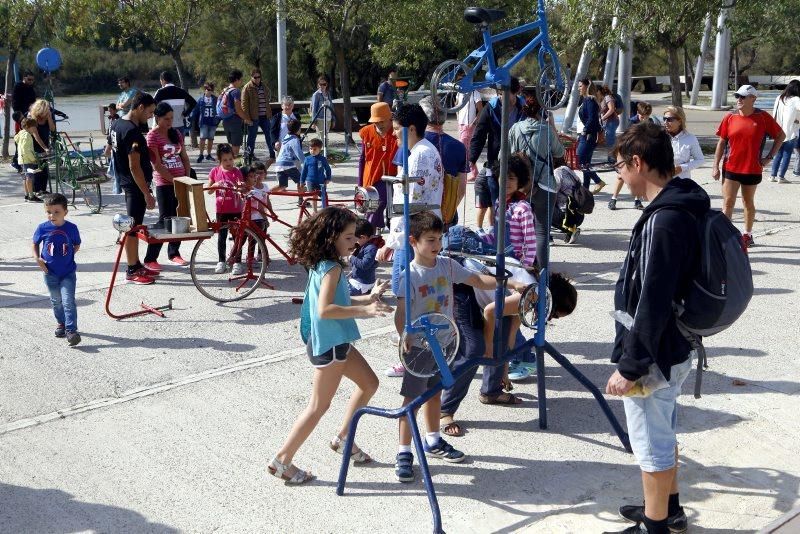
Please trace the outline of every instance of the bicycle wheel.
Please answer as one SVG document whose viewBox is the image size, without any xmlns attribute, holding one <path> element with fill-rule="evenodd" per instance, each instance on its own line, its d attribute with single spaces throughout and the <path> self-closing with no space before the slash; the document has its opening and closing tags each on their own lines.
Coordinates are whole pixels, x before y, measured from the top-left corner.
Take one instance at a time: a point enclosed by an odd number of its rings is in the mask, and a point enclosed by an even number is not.
<svg viewBox="0 0 800 534">
<path fill-rule="evenodd" d="M 102 196 L 100 183 L 96 181 L 92 182 L 88 182 L 81 183 L 81 188 L 83 193 L 84 201 L 90 210 L 91 213 L 96 214 L 101 212 L 102 208 Z"/>
<path fill-rule="evenodd" d="M 237 230 L 237 225 L 232 224 L 230 230 L 235 239 L 232 243 L 226 241 L 227 253 L 224 271 L 217 273 L 219 233 L 215 238 L 203 239 L 197 242 L 193 250 L 190 263 L 190 271 L 193 282 L 200 293 L 212 300 L 219 302 L 230 302 L 240 300 L 252 294 L 258 287 L 263 279 L 266 269 L 267 250 L 264 242 L 252 229 Z M 255 242 L 252 251 L 248 245 L 251 242 Z"/>
<path fill-rule="evenodd" d="M 528 286 L 523 292 L 520 299 L 518 312 L 521 321 L 524 326 L 536 330 L 538 325 L 538 303 L 539 285 L 536 283 Z M 545 308 L 548 319 L 552 314 L 552 295 L 548 287 L 546 294 L 546 299 Z"/>
<path fill-rule="evenodd" d="M 424 332 L 408 334 L 404 331 L 401 336 L 399 347 L 400 361 L 408 372 L 416 377 L 428 378 L 433 376 L 439 372 L 439 367 L 434 356 L 433 350 Z M 449 367 L 455 358 L 460 342 L 460 336 L 457 328 L 452 319 L 440 313 L 428 313 L 421 316 L 412 322 L 412 327 L 421 327 L 424 321 L 431 325 L 443 328 L 435 330 L 435 336 L 445 361 Z M 409 350 L 404 350 L 406 346 Z"/>
<path fill-rule="evenodd" d="M 468 68 L 463 62 L 455 60 L 447 60 L 438 65 L 433 73 L 430 86 L 431 96 L 445 113 L 455 113 L 467 104 L 468 98 L 462 98 L 460 105 L 458 102 L 458 95 L 463 92 L 461 89 L 461 84 L 464 77 L 470 76 Z"/>
<path fill-rule="evenodd" d="M 563 106 L 566 102 L 569 96 L 569 82 L 565 70 L 559 66 L 557 74 L 556 69 L 556 65 L 551 58 L 547 65 L 541 70 L 536 87 L 536 95 L 543 107 L 548 110 L 554 110 Z"/>
</svg>

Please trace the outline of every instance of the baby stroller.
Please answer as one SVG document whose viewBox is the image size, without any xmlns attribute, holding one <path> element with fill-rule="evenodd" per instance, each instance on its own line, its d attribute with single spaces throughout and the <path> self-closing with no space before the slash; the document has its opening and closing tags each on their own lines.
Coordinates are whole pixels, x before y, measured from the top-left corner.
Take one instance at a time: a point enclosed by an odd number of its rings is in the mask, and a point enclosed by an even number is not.
<svg viewBox="0 0 800 534">
<path fill-rule="evenodd" d="M 574 245 L 580 232 L 580 226 L 583 222 L 586 215 L 592 212 L 594 207 L 594 199 L 592 193 L 584 187 L 574 171 L 565 165 L 554 169 L 554 175 L 558 184 L 557 200 L 555 209 L 552 216 L 551 223 L 552 227 L 565 233 L 564 242 Z"/>
</svg>

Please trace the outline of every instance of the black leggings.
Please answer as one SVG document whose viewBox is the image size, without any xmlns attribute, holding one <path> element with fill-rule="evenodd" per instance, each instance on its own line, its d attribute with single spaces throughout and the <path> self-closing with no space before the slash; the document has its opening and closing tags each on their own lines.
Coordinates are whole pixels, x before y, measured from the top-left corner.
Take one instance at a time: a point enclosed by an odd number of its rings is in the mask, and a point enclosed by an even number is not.
<svg viewBox="0 0 800 534">
<path fill-rule="evenodd" d="M 177 215 L 177 210 L 178 202 L 174 192 L 174 185 L 162 185 L 156 187 L 156 196 L 159 212 L 158 224 L 163 225 L 166 217 L 173 217 Z M 162 247 L 162 243 L 158 243 L 148 248 L 144 263 L 157 261 L 159 255 Z M 168 245 L 168 258 L 171 259 L 179 255 L 180 242 L 170 242 Z"/>
<path fill-rule="evenodd" d="M 556 207 L 556 193 L 546 191 L 537 187 L 532 197 L 532 206 L 536 220 L 535 227 L 535 232 L 537 241 L 536 246 L 536 263 L 540 270 L 549 266 L 549 244 L 547 235 L 551 220 Z"/>
<path fill-rule="evenodd" d="M 228 226 L 224 225 L 220 229 L 218 237 L 218 262 L 226 262 L 227 239 L 228 235 Z M 224 223 L 241 218 L 241 213 L 217 213 L 217 222 Z"/>
</svg>

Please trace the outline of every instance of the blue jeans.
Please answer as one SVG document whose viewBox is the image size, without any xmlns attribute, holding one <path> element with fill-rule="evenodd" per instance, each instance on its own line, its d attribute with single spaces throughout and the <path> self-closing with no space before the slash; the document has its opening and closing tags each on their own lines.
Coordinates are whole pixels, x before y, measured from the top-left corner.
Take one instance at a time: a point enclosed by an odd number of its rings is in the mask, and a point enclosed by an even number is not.
<svg viewBox="0 0 800 534">
<path fill-rule="evenodd" d="M 774 158 L 772 164 L 771 176 L 778 176 L 782 178 L 785 177 L 790 161 L 793 152 L 797 146 L 798 139 L 796 138 L 789 141 L 784 141 Z"/>
<path fill-rule="evenodd" d="M 597 134 L 580 134 L 576 151 L 579 164 L 582 169 L 587 168 L 591 165 L 592 157 L 594 151 L 597 145 Z M 598 184 L 602 181 L 594 171 L 587 170 L 583 170 L 583 184 L 587 189 L 591 180 Z"/>
<path fill-rule="evenodd" d="M 77 332 L 77 310 L 75 301 L 76 273 L 73 272 L 62 277 L 50 274 L 44 274 L 44 280 L 49 292 L 55 318 L 59 325 L 64 325 L 67 332 Z"/>
<path fill-rule="evenodd" d="M 606 145 L 609 149 L 609 154 L 607 160 L 610 162 L 615 161 L 614 160 L 610 153 L 611 149 L 614 147 L 616 140 L 616 131 L 619 126 L 620 122 L 618 116 L 613 117 L 615 118 L 610 118 L 603 126 L 603 128 L 606 140 Z"/>
<path fill-rule="evenodd" d="M 681 387 L 691 371 L 692 353 L 686 361 L 671 367 L 669 387 L 658 390 L 645 397 L 623 397 L 623 401 L 631 447 L 641 470 L 645 472 L 659 472 L 668 470 L 676 466 L 676 456 L 677 398 L 680 394 Z"/>
<path fill-rule="evenodd" d="M 252 123 L 248 128 L 247 148 L 252 155 L 254 152 L 255 144 L 259 128 L 261 129 L 264 135 L 266 144 L 271 158 L 275 158 L 274 144 L 271 140 L 270 127 L 270 119 L 263 117 Z"/>
</svg>

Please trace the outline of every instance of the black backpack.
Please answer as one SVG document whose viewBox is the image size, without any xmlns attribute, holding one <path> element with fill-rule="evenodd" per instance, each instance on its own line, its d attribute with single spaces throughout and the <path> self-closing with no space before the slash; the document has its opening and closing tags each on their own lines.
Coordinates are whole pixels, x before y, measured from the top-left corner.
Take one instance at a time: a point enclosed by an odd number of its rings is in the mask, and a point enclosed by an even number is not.
<svg viewBox="0 0 800 534">
<path fill-rule="evenodd" d="M 747 253 L 742 241 L 742 235 L 724 214 L 716 210 L 710 210 L 701 217 L 692 216 L 698 222 L 700 242 L 700 259 L 698 271 L 694 277 L 688 295 L 679 303 L 674 303 L 678 327 L 699 355 L 694 396 L 699 399 L 703 368 L 708 368 L 705 350 L 702 344 L 702 338 L 716 334 L 730 327 L 745 311 L 753 295 L 752 271 Z"/>
<path fill-rule="evenodd" d="M 571 208 L 578 213 L 585 215 L 592 213 L 595 205 L 594 197 L 590 190 L 582 185 L 580 185 L 574 189 L 570 197 L 571 201 Z"/>
</svg>

